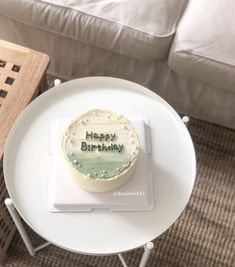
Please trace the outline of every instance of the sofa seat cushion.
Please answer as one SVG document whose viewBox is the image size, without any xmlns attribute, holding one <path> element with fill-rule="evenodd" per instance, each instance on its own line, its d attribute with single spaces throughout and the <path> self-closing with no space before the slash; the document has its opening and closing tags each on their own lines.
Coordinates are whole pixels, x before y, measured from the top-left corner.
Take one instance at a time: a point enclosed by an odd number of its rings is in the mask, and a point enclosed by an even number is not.
<svg viewBox="0 0 235 267">
<path fill-rule="evenodd" d="M 29 25 L 33 27 L 38 27 L 47 31 L 51 32 L 71 38 L 83 43 L 114 52 L 136 59 L 149 60 L 162 59 L 167 57 L 169 50 L 176 28 L 177 23 L 185 6 L 185 0 L 148 0 L 144 1 L 140 0 L 73 0 L 0 0 L 0 13 L 11 18 Z"/>
<path fill-rule="evenodd" d="M 235 10 L 235 0 L 216 0 L 218 1 L 210 0 L 198 0 L 196 1 L 190 1 L 178 26 L 175 39 L 170 54 L 168 62 L 170 67 L 177 72 L 187 77 L 195 79 L 222 88 L 235 91 L 235 22 L 234 18 Z"/>
</svg>

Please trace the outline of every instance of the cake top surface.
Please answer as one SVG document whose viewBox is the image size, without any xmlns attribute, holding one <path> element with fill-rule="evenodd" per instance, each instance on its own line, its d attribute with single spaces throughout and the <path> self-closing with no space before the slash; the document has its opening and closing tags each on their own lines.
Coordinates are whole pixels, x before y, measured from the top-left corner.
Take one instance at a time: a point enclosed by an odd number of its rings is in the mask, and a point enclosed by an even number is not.
<svg viewBox="0 0 235 267">
<path fill-rule="evenodd" d="M 62 140 L 62 148 L 66 158 L 72 166 L 74 168 L 85 177 L 88 177 L 96 179 L 109 179 L 114 178 L 128 170 L 134 163 L 137 158 L 139 150 L 139 142 L 138 137 L 132 125 L 123 115 L 105 110 L 97 110 L 88 111 L 70 123 L 70 124 L 65 131 Z"/>
</svg>

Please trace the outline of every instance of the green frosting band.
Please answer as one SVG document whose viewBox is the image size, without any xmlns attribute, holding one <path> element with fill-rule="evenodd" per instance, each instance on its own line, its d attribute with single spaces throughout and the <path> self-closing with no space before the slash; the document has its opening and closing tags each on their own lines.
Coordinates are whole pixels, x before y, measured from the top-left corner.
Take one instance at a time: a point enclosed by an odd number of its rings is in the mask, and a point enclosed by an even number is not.
<svg viewBox="0 0 235 267">
<path fill-rule="evenodd" d="M 69 154 L 66 154 L 69 160 L 72 164 L 74 168 L 75 168 L 80 172 L 92 178 L 105 179 L 118 175 L 130 166 L 131 162 L 131 160 L 124 160 L 115 162 L 111 161 L 107 161 L 98 159 L 82 159 L 77 155 L 73 153 Z"/>
</svg>

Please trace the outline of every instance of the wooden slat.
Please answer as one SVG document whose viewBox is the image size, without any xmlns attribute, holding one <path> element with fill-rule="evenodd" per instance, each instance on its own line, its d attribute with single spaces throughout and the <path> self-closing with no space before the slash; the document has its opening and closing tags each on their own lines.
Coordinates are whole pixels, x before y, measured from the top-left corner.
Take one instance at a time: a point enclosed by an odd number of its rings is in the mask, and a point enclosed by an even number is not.
<svg viewBox="0 0 235 267">
<path fill-rule="evenodd" d="M 13 62 L 17 64 L 23 64 L 26 56 L 31 50 L 28 48 L 11 43 L 3 40 L 0 40 L 0 51 L 1 59 L 9 62 Z"/>
</svg>

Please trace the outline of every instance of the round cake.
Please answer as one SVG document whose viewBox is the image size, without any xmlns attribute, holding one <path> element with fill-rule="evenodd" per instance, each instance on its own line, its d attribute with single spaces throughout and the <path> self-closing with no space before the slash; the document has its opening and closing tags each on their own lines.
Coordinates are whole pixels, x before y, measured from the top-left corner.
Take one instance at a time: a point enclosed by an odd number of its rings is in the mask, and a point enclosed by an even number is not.
<svg viewBox="0 0 235 267">
<path fill-rule="evenodd" d="M 93 192 L 107 192 L 115 189 L 126 183 L 131 176 L 136 165 L 139 152 L 139 139 L 132 125 L 123 115 L 104 110 L 90 110 L 71 122 L 71 123 L 66 129 L 62 138 L 62 148 L 65 158 L 81 188 Z"/>
</svg>

